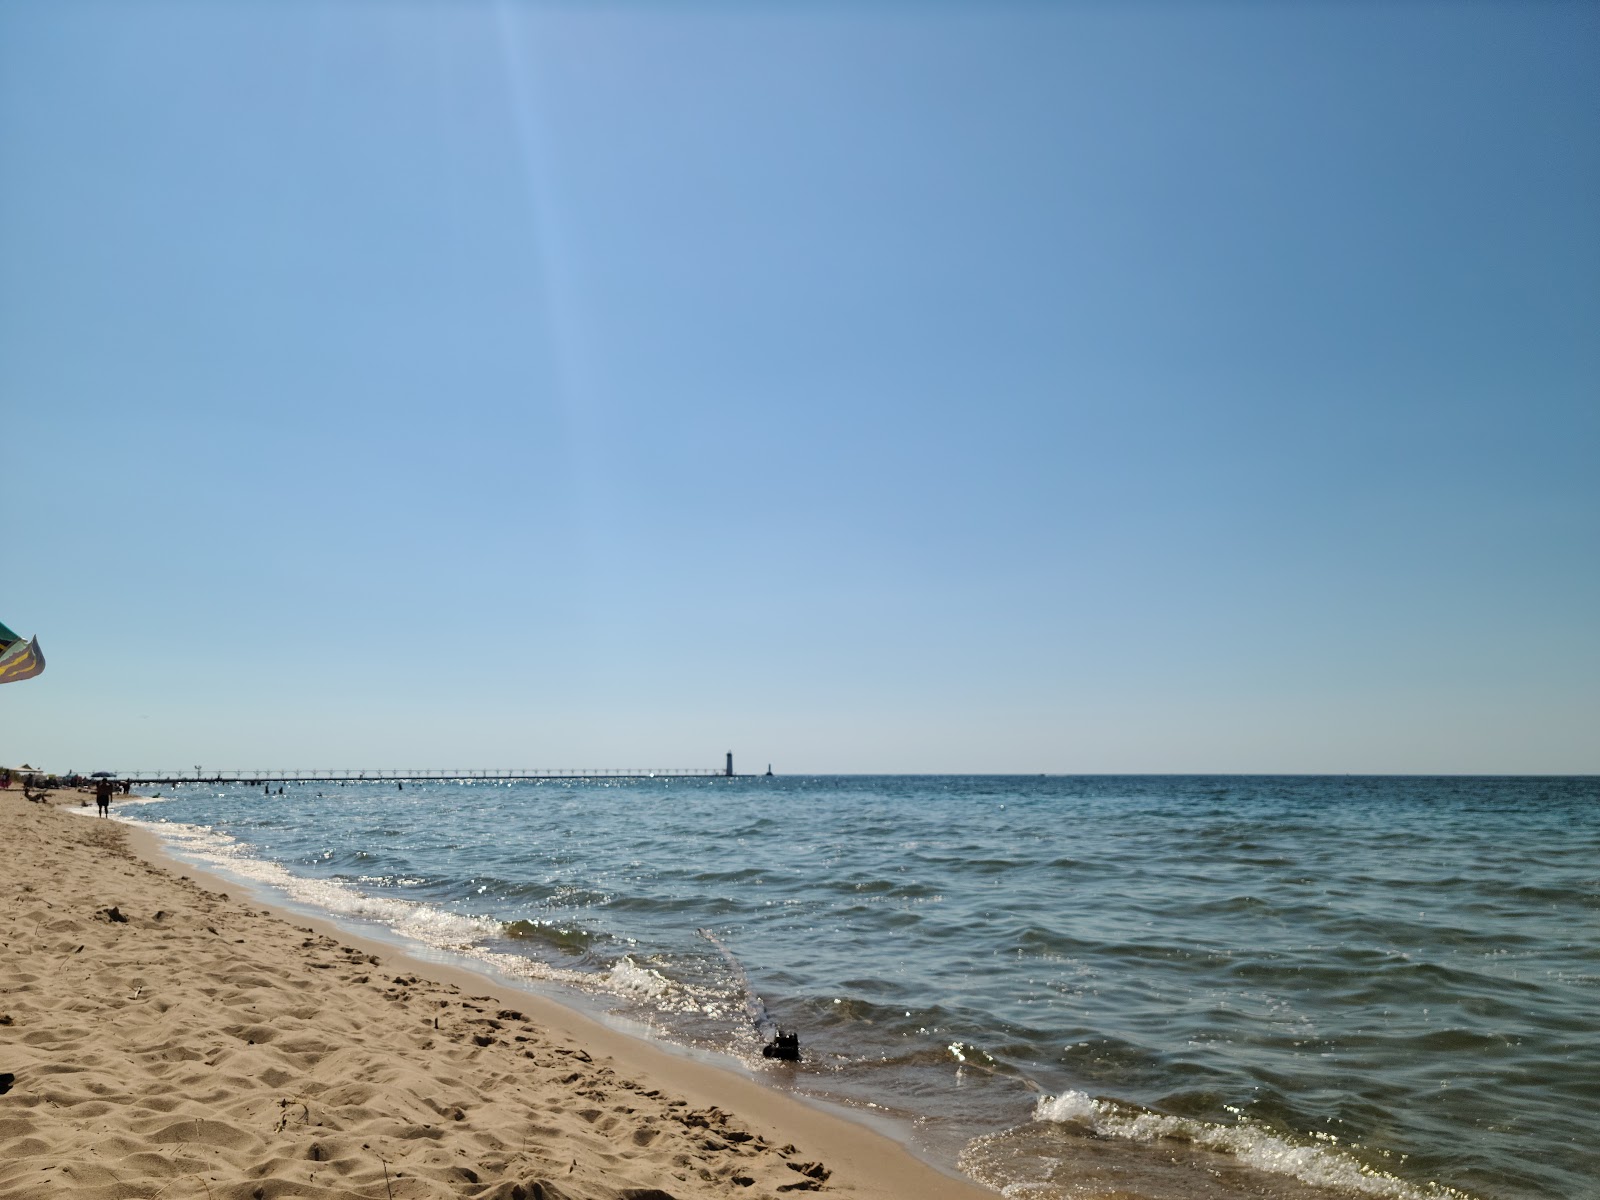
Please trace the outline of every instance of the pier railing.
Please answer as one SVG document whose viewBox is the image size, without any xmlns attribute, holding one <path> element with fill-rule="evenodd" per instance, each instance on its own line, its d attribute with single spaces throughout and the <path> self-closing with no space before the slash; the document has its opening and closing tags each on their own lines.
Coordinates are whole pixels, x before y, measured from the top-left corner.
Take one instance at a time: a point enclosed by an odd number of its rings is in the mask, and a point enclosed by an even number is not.
<svg viewBox="0 0 1600 1200">
<path fill-rule="evenodd" d="M 118 772 L 116 778 L 138 784 L 210 783 L 215 784 L 377 782 L 450 782 L 676 778 L 681 777 L 726 777 L 726 770 L 706 768 L 575 768 L 553 769 L 512 768 L 492 769 L 331 769 L 327 768 L 293 769 L 270 768 L 221 770 L 198 767 L 188 770 L 146 770 Z"/>
</svg>

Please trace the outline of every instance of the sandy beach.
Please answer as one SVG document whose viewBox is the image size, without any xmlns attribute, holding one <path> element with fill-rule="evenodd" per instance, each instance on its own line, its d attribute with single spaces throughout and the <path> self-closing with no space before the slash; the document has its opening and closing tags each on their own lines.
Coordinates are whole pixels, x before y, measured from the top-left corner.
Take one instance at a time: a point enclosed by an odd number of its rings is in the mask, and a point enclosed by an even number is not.
<svg viewBox="0 0 1600 1200">
<path fill-rule="evenodd" d="M 228 894 L 223 883 L 163 857 L 156 841 L 133 827 L 30 802 L 15 790 L 0 795 L 7 864 L 0 966 L 0 1196 L 260 1200 L 270 1197 L 493 1197 L 499 1200 L 652 1200 L 800 1195 L 967 1200 L 993 1194 L 927 1166 L 890 1139 L 751 1079 L 628 1037 L 543 997 L 511 989 Z M 79 805 L 77 793 L 55 793 L 57 804 Z"/>
</svg>

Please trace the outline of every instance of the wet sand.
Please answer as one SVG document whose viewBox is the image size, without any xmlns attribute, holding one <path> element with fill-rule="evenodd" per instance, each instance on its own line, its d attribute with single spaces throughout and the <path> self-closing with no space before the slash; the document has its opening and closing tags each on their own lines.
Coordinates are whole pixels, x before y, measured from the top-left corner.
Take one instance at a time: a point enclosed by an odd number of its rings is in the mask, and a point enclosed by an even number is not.
<svg viewBox="0 0 1600 1200">
<path fill-rule="evenodd" d="M 164 857 L 155 838 L 136 828 L 27 801 L 14 789 L 0 794 L 6 865 L 0 935 L 0 1197 L 163 1198 L 167 1200 L 368 1197 L 381 1200 L 463 1196 L 515 1200 L 651 1200 L 808 1195 L 895 1200 L 974 1200 L 994 1193 L 937 1171 L 878 1133 L 739 1074 L 631 1038 L 543 997 L 436 963 L 425 963 L 328 925 L 230 896 L 224 883 Z M 57 792 L 55 802 L 78 806 L 78 794 Z"/>
</svg>

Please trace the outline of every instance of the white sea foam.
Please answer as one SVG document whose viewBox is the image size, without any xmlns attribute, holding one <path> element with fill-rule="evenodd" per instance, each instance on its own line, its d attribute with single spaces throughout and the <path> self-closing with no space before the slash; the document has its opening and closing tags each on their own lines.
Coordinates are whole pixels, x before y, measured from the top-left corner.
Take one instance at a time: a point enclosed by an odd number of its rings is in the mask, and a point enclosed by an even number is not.
<svg viewBox="0 0 1600 1200">
<path fill-rule="evenodd" d="M 183 856 L 194 861 L 219 868 L 251 882 L 266 886 L 299 903 L 313 906 L 339 917 L 351 917 L 379 922 L 401 934 L 435 948 L 460 949 L 499 931 L 499 923 L 489 918 L 462 915 L 419 902 L 370 895 L 342 881 L 298 877 L 277 863 L 254 856 L 252 848 L 231 836 L 208 827 L 161 820 L 149 825 Z"/>
<path fill-rule="evenodd" d="M 1223 1125 L 1129 1108 L 1070 1090 L 1056 1096 L 1043 1096 L 1035 1106 L 1035 1121 L 1080 1124 L 1099 1136 L 1151 1143 L 1169 1138 L 1230 1155 L 1258 1170 L 1291 1177 L 1310 1185 L 1389 1200 L 1471 1200 L 1465 1193 L 1436 1184 L 1417 1186 L 1362 1164 L 1352 1156 L 1330 1146 L 1299 1145 L 1270 1130 L 1248 1121 L 1235 1125 Z"/>
<path fill-rule="evenodd" d="M 613 964 L 607 975 L 609 988 L 623 994 L 640 995 L 656 999 L 663 997 L 673 986 L 667 978 L 657 971 L 639 964 L 627 955 Z"/>
<path fill-rule="evenodd" d="M 583 973 L 519 955 L 495 951 L 480 946 L 464 948 L 462 952 L 473 959 L 510 976 L 533 980 L 553 982 L 576 988 L 593 991 L 593 977 Z"/>
<path fill-rule="evenodd" d="M 162 820 L 145 823 L 186 859 L 217 868 L 334 916 L 377 921 L 400 934 L 434 948 L 458 953 L 512 976 L 557 983 L 593 993 L 597 988 L 619 995 L 650 999 L 661 1007 L 686 1009 L 705 1008 L 705 998 L 625 955 L 602 976 L 563 968 L 523 956 L 491 950 L 480 943 L 503 932 L 499 921 L 486 917 L 464 916 L 422 903 L 371 895 L 346 882 L 299 877 L 274 862 L 256 856 L 253 847 L 211 827 Z"/>
<path fill-rule="evenodd" d="M 711 1011 L 719 997 L 708 990 L 682 984 L 624 954 L 604 975 L 577 971 L 483 946 L 483 942 L 502 934 L 502 924 L 490 917 L 468 917 L 414 901 L 373 896 L 343 881 L 298 877 L 275 862 L 257 857 L 252 846 L 211 827 L 161 819 L 144 823 L 188 861 L 213 867 L 331 915 L 382 923 L 399 934 L 440 950 L 450 950 L 512 976 L 646 1000 L 662 1010 Z"/>
</svg>

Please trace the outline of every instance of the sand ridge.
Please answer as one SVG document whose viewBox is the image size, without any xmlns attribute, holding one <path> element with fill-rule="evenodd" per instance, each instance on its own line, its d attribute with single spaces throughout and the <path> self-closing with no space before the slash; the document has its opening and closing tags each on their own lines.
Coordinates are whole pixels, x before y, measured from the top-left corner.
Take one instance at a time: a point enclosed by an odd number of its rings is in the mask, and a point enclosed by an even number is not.
<svg viewBox="0 0 1600 1200">
<path fill-rule="evenodd" d="M 11 794 L 0 799 L 0 828 L 11 864 L 0 923 L 0 1087 L 13 1077 L 0 1100 L 0 1197 L 168 1198 L 370 1197 L 379 1200 L 466 1196 L 511 1200 L 663 1200 L 674 1197 L 989 1195 L 938 1173 L 884 1140 L 883 1153 L 841 1143 L 853 1180 L 827 1152 L 827 1129 L 797 1115 L 814 1148 L 799 1150 L 768 1119 L 753 1123 L 676 1090 L 525 1015 L 527 996 L 478 994 L 453 982 L 436 982 L 410 962 L 278 917 L 134 855 L 123 824 L 61 812 Z"/>
</svg>

